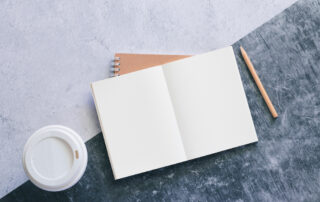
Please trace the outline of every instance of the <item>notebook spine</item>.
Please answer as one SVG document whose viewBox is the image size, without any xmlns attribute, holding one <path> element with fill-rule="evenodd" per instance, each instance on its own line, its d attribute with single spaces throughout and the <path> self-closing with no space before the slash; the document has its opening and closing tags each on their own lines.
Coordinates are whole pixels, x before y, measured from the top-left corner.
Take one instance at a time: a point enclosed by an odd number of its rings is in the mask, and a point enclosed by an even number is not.
<svg viewBox="0 0 320 202">
<path fill-rule="evenodd" d="M 110 70 L 111 72 L 111 76 L 113 77 L 121 75 L 119 74 L 120 70 L 120 57 L 115 57 L 113 61 L 112 62 L 112 66 Z"/>
</svg>

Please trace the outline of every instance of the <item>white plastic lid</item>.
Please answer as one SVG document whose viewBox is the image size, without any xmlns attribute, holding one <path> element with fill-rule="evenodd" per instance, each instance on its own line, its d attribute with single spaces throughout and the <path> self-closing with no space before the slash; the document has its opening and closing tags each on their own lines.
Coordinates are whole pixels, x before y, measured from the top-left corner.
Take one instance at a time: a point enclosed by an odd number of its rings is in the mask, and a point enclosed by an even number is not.
<svg viewBox="0 0 320 202">
<path fill-rule="evenodd" d="M 59 191 L 64 190 L 74 185 L 82 176 L 86 168 L 87 162 L 87 151 L 84 143 L 79 135 L 74 131 L 66 127 L 58 125 L 50 125 L 42 128 L 35 132 L 28 140 L 24 148 L 23 159 L 23 164 L 26 174 L 33 183 L 40 188 L 49 191 Z"/>
</svg>

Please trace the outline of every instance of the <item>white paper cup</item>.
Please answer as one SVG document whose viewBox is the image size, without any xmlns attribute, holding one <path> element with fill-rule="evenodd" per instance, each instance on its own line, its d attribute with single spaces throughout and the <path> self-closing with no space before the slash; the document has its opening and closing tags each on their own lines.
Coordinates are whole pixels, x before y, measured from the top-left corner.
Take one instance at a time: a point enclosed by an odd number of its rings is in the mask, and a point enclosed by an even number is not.
<svg viewBox="0 0 320 202">
<path fill-rule="evenodd" d="M 51 125 L 42 128 L 35 132 L 28 140 L 24 148 L 23 157 L 23 164 L 25 172 L 31 181 L 39 188 L 49 191 L 61 191 L 69 188 L 79 181 L 85 171 L 87 163 L 87 151 L 84 143 L 80 136 L 74 131 L 66 127 L 58 125 Z"/>
</svg>

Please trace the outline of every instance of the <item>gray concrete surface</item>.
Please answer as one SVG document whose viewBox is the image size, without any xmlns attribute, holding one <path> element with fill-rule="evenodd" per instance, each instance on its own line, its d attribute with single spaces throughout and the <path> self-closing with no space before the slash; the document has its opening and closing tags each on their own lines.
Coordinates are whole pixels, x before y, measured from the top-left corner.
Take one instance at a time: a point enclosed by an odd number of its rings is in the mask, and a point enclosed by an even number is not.
<svg viewBox="0 0 320 202">
<path fill-rule="evenodd" d="M 267 0 L 263 1 L 253 0 L 218 0 L 200 1 L 196 0 L 178 1 L 167 0 L 163 1 L 145 0 L 134 1 L 126 0 L 63 1 L 51 0 L 37 1 L 1 0 L 0 5 L 0 158 L 0 198 L 27 180 L 23 170 L 21 160 L 23 147 L 28 137 L 37 129 L 48 124 L 63 124 L 76 130 L 86 141 L 100 132 L 99 126 L 90 91 L 90 82 L 108 77 L 108 68 L 114 52 L 121 52 L 194 54 L 201 53 L 232 44 L 295 2 L 297 0 Z"/>
</svg>

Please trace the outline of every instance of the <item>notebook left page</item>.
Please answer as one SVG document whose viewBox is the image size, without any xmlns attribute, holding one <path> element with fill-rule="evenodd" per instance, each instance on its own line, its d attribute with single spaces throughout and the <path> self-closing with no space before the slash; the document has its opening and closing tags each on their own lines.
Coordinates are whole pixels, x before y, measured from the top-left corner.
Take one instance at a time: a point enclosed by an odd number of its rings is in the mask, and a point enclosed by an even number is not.
<svg viewBox="0 0 320 202">
<path fill-rule="evenodd" d="M 121 178 L 151 170 L 181 162 L 186 160 L 186 157 L 167 86 L 161 66 L 155 67 L 121 76 L 107 79 L 93 83 L 92 87 L 95 103 L 112 168 L 115 179 Z"/>
</svg>

